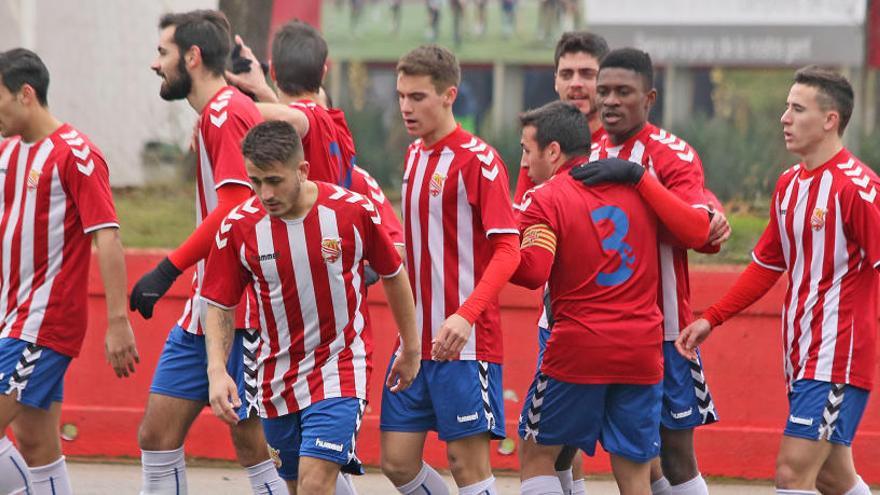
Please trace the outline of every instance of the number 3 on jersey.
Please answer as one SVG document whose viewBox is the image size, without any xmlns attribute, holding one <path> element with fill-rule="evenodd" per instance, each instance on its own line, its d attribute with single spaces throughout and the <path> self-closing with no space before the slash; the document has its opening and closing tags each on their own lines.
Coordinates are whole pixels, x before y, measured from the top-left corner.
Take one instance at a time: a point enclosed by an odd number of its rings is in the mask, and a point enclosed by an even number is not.
<svg viewBox="0 0 880 495">
<path fill-rule="evenodd" d="M 620 255 L 621 261 L 620 265 L 614 272 L 600 272 L 597 276 L 597 284 L 601 286 L 612 286 L 622 284 L 633 275 L 633 267 L 636 259 L 631 246 L 624 241 L 629 229 L 629 221 L 625 212 L 616 206 L 604 206 L 591 211 L 591 217 L 595 225 L 604 220 L 612 223 L 613 229 L 610 235 L 602 239 L 602 250 L 616 252 Z"/>
</svg>

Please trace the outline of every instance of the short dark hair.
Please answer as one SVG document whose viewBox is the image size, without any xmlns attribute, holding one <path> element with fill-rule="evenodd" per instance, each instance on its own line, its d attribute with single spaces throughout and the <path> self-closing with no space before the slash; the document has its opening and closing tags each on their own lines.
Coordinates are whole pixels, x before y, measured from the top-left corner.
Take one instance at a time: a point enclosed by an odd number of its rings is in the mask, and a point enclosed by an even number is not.
<svg viewBox="0 0 880 495">
<path fill-rule="evenodd" d="M 840 116 L 840 121 L 837 134 L 842 135 L 851 117 L 854 104 L 854 91 L 848 80 L 837 72 L 814 65 L 810 65 L 800 69 L 795 73 L 794 82 L 816 88 L 817 92 L 817 100 L 823 111 L 836 110 Z"/>
<path fill-rule="evenodd" d="M 607 68 L 619 68 L 633 71 L 641 76 L 645 85 L 645 90 L 648 91 L 654 87 L 654 76 L 653 65 L 650 56 L 647 52 L 634 48 L 621 48 L 610 51 L 600 63 L 600 71 Z"/>
<path fill-rule="evenodd" d="M 199 47 L 203 64 L 213 75 L 223 75 L 230 54 L 232 42 L 230 33 L 231 29 L 228 19 L 222 12 L 214 10 L 195 10 L 190 12 L 180 13 L 170 13 L 162 16 L 159 23 L 159 28 L 175 27 L 173 40 L 178 47 L 181 56 L 194 45 Z"/>
<path fill-rule="evenodd" d="M 402 73 L 408 76 L 429 76 L 438 93 L 444 92 L 447 88 L 460 85 L 461 72 L 459 63 L 455 55 L 447 49 L 439 45 L 430 44 L 421 46 L 412 50 L 400 58 L 396 68 L 397 73 Z"/>
<path fill-rule="evenodd" d="M 304 153 L 301 139 L 292 125 L 285 121 L 265 121 L 251 128 L 243 140 L 241 146 L 243 156 L 260 169 L 269 169 L 276 163 L 287 165 L 295 164 L 303 159 Z"/>
<path fill-rule="evenodd" d="M 582 52 L 592 56 L 600 63 L 609 52 L 609 47 L 606 40 L 602 36 L 592 33 L 584 31 L 571 31 L 563 34 L 557 43 L 555 51 L 554 60 L 555 68 L 558 69 L 559 61 L 564 55 Z"/>
<path fill-rule="evenodd" d="M 0 77 L 2 77 L 2 83 L 11 93 L 17 93 L 25 83 L 33 88 L 39 102 L 43 106 L 47 106 L 47 96 L 50 79 L 48 69 L 38 55 L 32 51 L 22 48 L 16 48 L 0 53 Z"/>
<path fill-rule="evenodd" d="M 561 151 L 568 157 L 585 156 L 590 152 L 591 144 L 591 135 L 587 118 L 576 106 L 570 103 L 557 100 L 535 109 L 520 114 L 521 127 L 532 126 L 536 129 L 535 137 L 541 151 L 554 141 L 559 143 Z"/>
<path fill-rule="evenodd" d="M 306 92 L 319 92 L 324 73 L 324 68 L 328 54 L 328 48 L 326 42 L 318 31 L 313 27 L 301 21 L 295 20 L 286 24 L 275 34 L 272 44 L 272 62 L 278 87 L 284 92 L 290 95 L 296 95 Z"/>
</svg>

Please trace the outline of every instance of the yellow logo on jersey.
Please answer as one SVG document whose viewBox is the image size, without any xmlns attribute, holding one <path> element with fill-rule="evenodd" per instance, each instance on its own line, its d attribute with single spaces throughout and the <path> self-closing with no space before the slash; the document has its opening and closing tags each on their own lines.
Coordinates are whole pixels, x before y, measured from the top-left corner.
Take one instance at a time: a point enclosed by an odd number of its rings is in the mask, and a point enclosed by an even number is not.
<svg viewBox="0 0 880 495">
<path fill-rule="evenodd" d="M 41 171 L 35 169 L 31 169 L 28 175 L 27 182 L 27 188 L 31 190 L 35 190 L 37 188 L 41 174 Z"/>
<path fill-rule="evenodd" d="M 825 223 L 825 218 L 827 210 L 822 209 L 817 207 L 814 211 L 811 218 L 811 226 L 814 231 L 820 230 L 824 227 Z"/>
<path fill-rule="evenodd" d="M 334 263 L 339 260 L 342 253 L 341 250 L 341 238 L 324 238 L 321 243 L 322 249 L 322 255 L 326 263 Z"/>
<path fill-rule="evenodd" d="M 435 173 L 432 177 L 430 183 L 430 194 L 435 197 L 439 195 L 442 191 L 446 176 L 438 173 Z"/>
</svg>

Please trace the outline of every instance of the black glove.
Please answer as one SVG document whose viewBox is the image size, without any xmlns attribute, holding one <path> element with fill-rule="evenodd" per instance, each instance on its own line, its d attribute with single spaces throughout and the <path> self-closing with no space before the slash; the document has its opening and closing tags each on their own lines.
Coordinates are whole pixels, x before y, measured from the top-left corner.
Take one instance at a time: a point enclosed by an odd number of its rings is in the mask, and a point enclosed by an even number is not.
<svg viewBox="0 0 880 495">
<path fill-rule="evenodd" d="M 571 169 L 569 173 L 576 180 L 580 181 L 587 186 L 611 182 L 614 183 L 622 183 L 635 184 L 640 181 L 646 169 L 641 165 L 636 163 L 615 158 L 607 158 L 599 160 Z"/>
<path fill-rule="evenodd" d="M 131 293 L 130 300 L 130 311 L 139 311 L 145 319 L 151 319 L 154 305 L 170 287 L 176 279 L 182 272 L 173 265 L 166 256 L 156 267 L 156 268 L 144 274 L 134 286 Z"/>
<path fill-rule="evenodd" d="M 246 72 L 250 72 L 251 68 L 252 60 L 241 56 L 242 45 L 236 44 L 233 49 L 231 55 L 231 73 L 238 74 Z M 264 73 L 268 73 L 269 68 L 267 63 L 259 62 L 260 66 Z"/>
<path fill-rule="evenodd" d="M 365 286 L 368 287 L 378 282 L 380 278 L 377 272 L 368 265 L 365 265 L 364 272 Z"/>
</svg>

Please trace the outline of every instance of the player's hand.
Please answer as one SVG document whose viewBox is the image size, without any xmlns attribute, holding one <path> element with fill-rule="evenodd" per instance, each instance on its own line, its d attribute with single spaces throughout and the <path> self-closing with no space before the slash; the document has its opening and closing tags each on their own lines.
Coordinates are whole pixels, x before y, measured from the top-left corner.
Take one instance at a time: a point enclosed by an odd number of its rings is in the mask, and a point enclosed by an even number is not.
<svg viewBox="0 0 880 495">
<path fill-rule="evenodd" d="M 439 329 L 435 339 L 432 342 L 432 359 L 436 361 L 442 361 L 454 359 L 460 353 L 467 341 L 472 330 L 472 325 L 464 318 L 457 314 L 451 314 L 444 322 Z"/>
<path fill-rule="evenodd" d="M 209 400 L 214 414 L 223 421 L 231 425 L 236 425 L 239 420 L 237 411 L 241 404 L 236 384 L 227 371 L 224 369 L 216 372 L 209 372 Z"/>
<path fill-rule="evenodd" d="M 412 383 L 416 377 L 419 371 L 421 363 L 421 350 L 407 351 L 400 349 L 396 355 L 393 362 L 385 384 L 391 392 L 399 392 L 407 389 Z"/>
<path fill-rule="evenodd" d="M 127 317 L 120 317 L 109 322 L 107 331 L 105 335 L 105 357 L 107 361 L 111 366 L 118 377 L 127 377 L 135 372 L 135 364 L 139 363 L 139 357 L 136 346 L 135 337 Z"/>
<path fill-rule="evenodd" d="M 646 169 L 641 165 L 636 163 L 615 158 L 607 158 L 599 160 L 571 169 L 569 172 L 574 179 L 579 181 L 588 186 L 609 182 L 635 184 L 640 181 Z"/>
<path fill-rule="evenodd" d="M 141 277 L 132 289 L 130 297 L 130 311 L 139 311 L 145 319 L 151 319 L 154 305 L 170 287 L 182 272 L 173 265 L 166 256 L 155 268 Z"/>
<path fill-rule="evenodd" d="M 697 360 L 697 348 L 710 334 L 712 330 L 711 324 L 705 318 L 700 318 L 695 321 L 680 331 L 679 335 L 675 342 L 675 347 L 682 356 L 690 360 Z"/>
<path fill-rule="evenodd" d="M 713 246 L 719 246 L 730 238 L 731 234 L 731 228 L 725 215 L 721 212 L 716 210 L 710 222 L 710 231 L 708 241 L 709 244 Z"/>
<path fill-rule="evenodd" d="M 225 77 L 228 83 L 235 86 L 243 92 L 253 95 L 258 101 L 265 102 L 273 102 L 277 101 L 277 97 L 267 83 L 263 68 L 251 49 L 245 44 L 240 36 L 236 34 L 235 39 L 236 51 L 237 49 L 240 55 L 233 60 L 233 71 L 225 71 Z"/>
<path fill-rule="evenodd" d="M 364 265 L 364 282 L 366 287 L 372 286 L 380 280 L 378 273 L 368 265 Z"/>
</svg>

